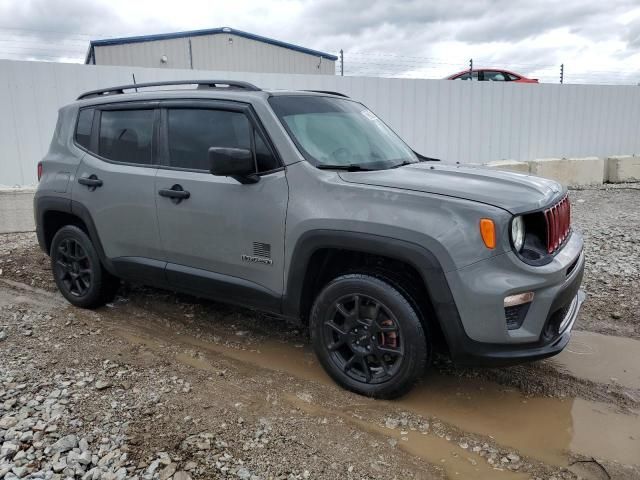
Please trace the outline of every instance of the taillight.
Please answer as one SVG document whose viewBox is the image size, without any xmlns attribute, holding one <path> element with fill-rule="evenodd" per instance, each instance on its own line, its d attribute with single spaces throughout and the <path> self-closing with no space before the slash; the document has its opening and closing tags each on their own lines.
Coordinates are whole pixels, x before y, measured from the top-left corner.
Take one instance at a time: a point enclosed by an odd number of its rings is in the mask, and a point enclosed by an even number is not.
<svg viewBox="0 0 640 480">
<path fill-rule="evenodd" d="M 37 165 L 37 178 L 39 182 L 42 176 L 43 169 L 42 164 L 42 162 L 39 162 Z"/>
</svg>

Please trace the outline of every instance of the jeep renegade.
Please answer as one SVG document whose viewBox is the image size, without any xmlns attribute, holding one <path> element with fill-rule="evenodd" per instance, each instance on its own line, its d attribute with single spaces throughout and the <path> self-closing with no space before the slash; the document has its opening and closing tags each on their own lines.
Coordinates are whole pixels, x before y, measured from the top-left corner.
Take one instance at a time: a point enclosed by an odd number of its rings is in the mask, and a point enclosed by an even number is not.
<svg viewBox="0 0 640 480">
<path fill-rule="evenodd" d="M 571 228 L 568 192 L 556 181 L 476 167 L 443 164 L 414 152 L 388 126 L 362 104 L 337 93 L 314 91 L 264 91 L 246 82 L 222 81 L 167 82 L 129 85 L 88 92 L 61 109 L 50 149 L 38 167 L 40 181 L 34 202 L 39 244 L 49 256 L 57 287 L 73 306 L 95 308 L 112 299 L 122 279 L 231 303 L 303 321 L 309 327 L 313 348 L 330 377 L 346 388 L 365 395 L 387 398 L 405 393 L 424 372 L 436 347 L 445 349 L 455 363 L 475 365 L 504 365 L 552 356 L 565 348 L 584 296 L 580 288 L 585 263 L 582 236 Z"/>
</svg>

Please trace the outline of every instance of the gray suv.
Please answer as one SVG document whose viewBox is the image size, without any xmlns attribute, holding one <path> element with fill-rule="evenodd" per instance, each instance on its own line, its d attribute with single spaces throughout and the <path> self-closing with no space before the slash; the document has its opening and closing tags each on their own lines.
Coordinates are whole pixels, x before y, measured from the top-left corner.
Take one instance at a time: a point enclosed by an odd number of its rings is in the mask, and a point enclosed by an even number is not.
<svg viewBox="0 0 640 480">
<path fill-rule="evenodd" d="M 39 244 L 50 257 L 55 280 L 62 294 L 74 305 L 93 309 L 112 299 L 122 279 L 231 303 L 301 321 L 308 326 L 315 351 L 325 370 L 342 386 L 365 395 L 387 398 L 403 394 L 423 374 L 435 351 L 443 351 L 459 364 L 505 365 L 552 356 L 565 348 L 584 296 L 580 288 L 584 268 L 583 237 L 571 228 L 568 192 L 554 181 L 530 176 L 442 163 L 414 152 L 392 130 L 362 104 L 334 92 L 265 91 L 245 82 L 224 81 L 169 82 L 129 85 L 88 92 L 61 109 L 50 149 L 38 167 L 40 180 L 34 203 Z"/>
</svg>

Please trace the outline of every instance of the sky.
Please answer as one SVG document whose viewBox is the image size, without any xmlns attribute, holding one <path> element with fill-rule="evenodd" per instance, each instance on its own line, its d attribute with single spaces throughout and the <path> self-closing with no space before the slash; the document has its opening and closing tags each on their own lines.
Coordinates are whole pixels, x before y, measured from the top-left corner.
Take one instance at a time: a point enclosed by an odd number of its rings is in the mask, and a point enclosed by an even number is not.
<svg viewBox="0 0 640 480">
<path fill-rule="evenodd" d="M 563 63 L 566 83 L 640 83 L 640 0 L 567 0 L 563 1 L 477 0 L 236 0 L 230 1 L 208 0 L 153 1 L 147 0 L 0 0 L 0 58 L 73 62 L 83 62 L 89 40 L 226 26 L 335 54 L 344 49 L 345 74 L 413 78 L 440 78 L 467 68 L 471 57 L 475 66 L 506 68 L 543 81 L 557 83 Z"/>
</svg>

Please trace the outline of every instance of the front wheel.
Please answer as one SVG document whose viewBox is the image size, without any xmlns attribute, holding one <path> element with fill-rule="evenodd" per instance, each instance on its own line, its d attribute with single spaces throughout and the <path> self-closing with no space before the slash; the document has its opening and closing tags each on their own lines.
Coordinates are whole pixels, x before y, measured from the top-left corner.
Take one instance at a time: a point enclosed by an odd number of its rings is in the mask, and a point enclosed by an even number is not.
<svg viewBox="0 0 640 480">
<path fill-rule="evenodd" d="M 326 285 L 315 300 L 311 313 L 310 326 L 313 346 L 320 362 L 331 377 L 342 386 L 357 393 L 378 398 L 394 398 L 408 391 L 419 377 L 423 374 L 430 355 L 431 346 L 419 317 L 411 303 L 397 288 L 383 280 L 372 276 L 360 274 L 351 274 L 336 278 Z"/>
</svg>

